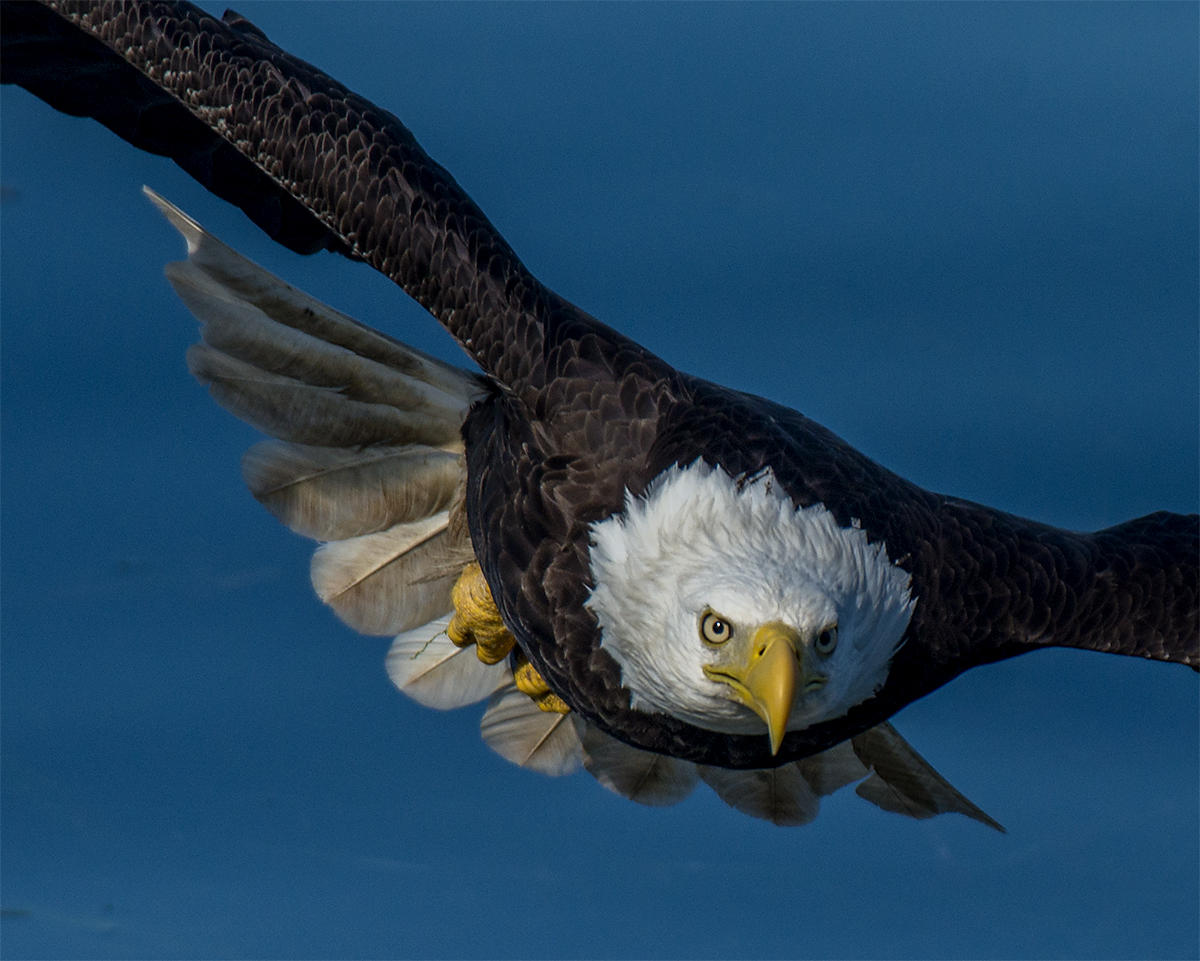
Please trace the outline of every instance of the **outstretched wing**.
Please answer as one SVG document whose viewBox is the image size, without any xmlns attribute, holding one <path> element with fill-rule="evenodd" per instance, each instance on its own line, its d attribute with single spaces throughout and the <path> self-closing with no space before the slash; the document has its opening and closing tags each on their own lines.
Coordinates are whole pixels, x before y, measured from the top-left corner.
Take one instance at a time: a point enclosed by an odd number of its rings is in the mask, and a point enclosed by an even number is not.
<svg viewBox="0 0 1200 961">
<path fill-rule="evenodd" d="M 429 157 L 399 120 L 305 62 L 276 47 L 251 23 L 229 11 L 220 22 L 188 3 L 55 2 L 44 4 L 23 0 L 3 5 L 2 82 L 19 84 L 64 113 L 95 118 L 139 148 L 170 157 L 213 193 L 239 206 L 274 239 L 303 254 L 326 248 L 363 260 L 390 277 L 440 321 L 486 372 L 512 387 L 537 375 L 544 324 L 557 312 L 578 319 L 579 312 L 533 278 L 489 221 L 446 171 Z"/>
</svg>

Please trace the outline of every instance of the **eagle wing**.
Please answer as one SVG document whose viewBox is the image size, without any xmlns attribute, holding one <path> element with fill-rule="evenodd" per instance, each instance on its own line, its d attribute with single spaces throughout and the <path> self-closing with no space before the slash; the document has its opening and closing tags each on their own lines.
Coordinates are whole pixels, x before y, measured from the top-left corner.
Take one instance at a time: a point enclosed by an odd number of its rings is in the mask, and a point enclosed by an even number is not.
<svg viewBox="0 0 1200 961">
<path fill-rule="evenodd" d="M 688 463 L 698 454 L 735 476 L 770 469 L 798 506 L 822 502 L 844 526 L 859 526 L 911 575 L 915 610 L 882 690 L 841 717 L 787 734 L 779 754 L 803 757 L 871 728 L 969 668 L 1050 646 L 1070 647 L 1182 663 L 1200 671 L 1200 517 L 1160 512 L 1093 533 L 1067 531 L 970 502 L 926 491 L 867 458 L 831 432 L 792 409 L 716 385 L 690 380 L 688 390 L 692 402 L 667 412 L 661 421 L 648 472 L 652 477 L 673 463 Z M 755 767 L 769 762 L 760 744 L 730 735 L 720 739 L 730 765 Z M 690 744 L 699 736 L 689 730 L 682 740 Z"/>
<path fill-rule="evenodd" d="M 544 458 L 537 432 L 514 397 L 475 410 L 467 421 L 469 500 L 480 505 L 472 518 L 472 538 L 490 547 L 484 562 L 491 582 L 519 586 L 497 598 L 505 617 L 552 686 L 597 726 L 643 747 L 704 764 L 754 769 L 819 752 L 875 726 L 969 668 L 1048 646 L 1067 646 L 1200 665 L 1197 613 L 1200 608 L 1200 518 L 1163 512 L 1095 533 L 1070 532 L 922 489 L 873 462 L 826 429 L 791 409 L 675 372 L 663 373 L 642 356 L 596 345 L 590 353 L 612 366 L 625 394 L 604 394 L 605 417 L 597 404 L 569 404 L 570 456 Z M 778 755 L 770 756 L 762 738 L 710 732 L 662 714 L 633 710 L 617 665 L 601 646 L 598 627 L 584 605 L 590 591 L 589 524 L 621 508 L 626 490 L 636 496 L 668 466 L 690 464 L 699 457 L 735 475 L 751 476 L 769 468 L 799 507 L 822 502 L 844 526 L 858 525 L 911 575 L 916 608 L 883 689 L 844 716 L 787 734 Z M 561 391 L 599 391 L 600 376 L 591 382 L 567 369 Z"/>
<path fill-rule="evenodd" d="M 20 2 L 5 3 L 1 80 L 19 84 L 64 113 L 95 118 L 138 148 L 171 158 L 206 188 L 244 210 L 271 238 L 303 254 L 326 248 L 364 261 L 392 279 L 439 320 L 488 374 L 510 387 L 539 378 L 542 328 L 549 319 L 578 312 L 535 280 L 486 217 L 446 171 L 431 159 L 399 120 L 309 64 L 274 46 L 254 24 L 229 11 L 219 22 L 191 4 L 155 2 Z"/>
</svg>

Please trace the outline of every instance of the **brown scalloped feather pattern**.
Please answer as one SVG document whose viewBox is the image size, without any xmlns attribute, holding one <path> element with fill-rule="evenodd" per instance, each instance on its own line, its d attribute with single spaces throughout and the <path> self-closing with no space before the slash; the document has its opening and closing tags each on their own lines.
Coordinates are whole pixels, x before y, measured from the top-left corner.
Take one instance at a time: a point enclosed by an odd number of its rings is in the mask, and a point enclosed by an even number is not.
<svg viewBox="0 0 1200 961">
<path fill-rule="evenodd" d="M 484 567 L 490 582 L 506 585 L 497 597 L 503 614 L 538 669 L 556 691 L 598 726 L 637 745 L 701 763 L 738 768 L 765 767 L 810 755 L 870 728 L 969 668 L 1047 646 L 1067 646 L 1199 665 L 1200 527 L 1196 515 L 1156 514 L 1093 534 L 1069 532 L 920 489 L 864 457 L 828 431 L 794 411 L 673 372 L 658 379 L 638 361 L 619 371 L 624 345 L 610 350 L 617 386 L 600 401 L 613 406 L 603 418 L 592 403 L 556 417 L 554 439 L 562 454 L 545 452 L 543 424 L 530 424 L 518 401 L 501 397 L 471 413 L 467 423 L 468 505 L 474 543 L 489 545 Z M 857 522 L 911 574 L 918 604 L 885 688 L 846 717 L 787 734 L 779 754 L 771 758 L 765 737 L 716 734 L 667 717 L 632 710 L 616 664 L 599 646 L 598 630 L 583 604 L 590 591 L 587 524 L 621 508 L 625 487 L 637 494 L 668 465 L 692 463 L 699 456 L 737 476 L 771 468 L 799 507 L 822 501 L 845 526 Z M 564 397 L 597 396 L 596 383 L 562 377 L 555 388 Z"/>
<path fill-rule="evenodd" d="M 391 278 L 435 316 L 474 356 L 486 372 L 511 385 L 536 377 L 541 325 L 553 311 L 572 309 L 533 279 L 494 227 L 445 170 L 432 161 L 397 118 L 350 91 L 314 67 L 271 44 L 260 30 L 234 13 L 219 22 L 189 3 L 111 2 L 5 3 L 4 82 L 18 82 L 62 111 L 96 118 L 139 148 L 170 157 L 206 187 L 240 207 L 275 240 L 303 253 L 326 247 L 363 260 Z"/>
</svg>

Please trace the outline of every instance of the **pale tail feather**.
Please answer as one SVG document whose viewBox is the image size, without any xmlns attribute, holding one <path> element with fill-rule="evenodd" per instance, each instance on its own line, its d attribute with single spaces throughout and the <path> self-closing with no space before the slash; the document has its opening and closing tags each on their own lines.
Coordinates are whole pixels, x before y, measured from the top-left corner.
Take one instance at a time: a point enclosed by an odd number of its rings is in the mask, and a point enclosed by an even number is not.
<svg viewBox="0 0 1200 961">
<path fill-rule="evenodd" d="M 190 217 L 148 188 L 143 191 L 183 236 L 188 246 L 188 260 L 233 297 L 256 307 L 279 324 L 301 331 L 328 344 L 340 347 L 362 358 L 373 361 L 458 400 L 464 414 L 471 401 L 483 392 L 482 378 L 434 358 L 356 321 L 291 286 L 236 252 L 207 232 Z"/>
<path fill-rule="evenodd" d="M 397 636 L 393 642 L 386 659 L 389 677 L 401 691 L 424 706 L 442 710 L 454 709 L 481 701 L 512 677 L 505 662 L 489 665 L 480 661 L 473 646 L 459 648 L 445 634 L 450 618 L 446 616 Z"/>
<path fill-rule="evenodd" d="M 726 803 L 745 814 L 769 821 L 780 826 L 797 826 L 809 823 L 819 815 L 820 800 L 795 763 L 788 763 L 776 768 L 743 770 L 734 770 L 698 765 L 699 775 Z"/>
<path fill-rule="evenodd" d="M 384 365 L 279 322 L 218 283 L 190 260 L 167 265 L 165 272 L 168 280 L 190 311 L 201 321 L 202 340 L 218 351 L 261 369 L 306 385 L 333 389 L 343 396 L 366 403 L 384 404 L 409 413 L 432 443 L 455 442 L 466 410 L 467 398 L 447 394 Z"/>
<path fill-rule="evenodd" d="M 849 741 L 843 741 L 832 748 L 795 762 L 798 770 L 818 796 L 828 796 L 851 783 L 859 781 L 868 776 L 869 770 L 856 755 Z"/>
<path fill-rule="evenodd" d="M 517 689 L 514 683 L 510 681 L 492 694 L 481 722 L 481 735 L 486 744 L 499 755 L 514 763 L 550 776 L 569 775 L 578 768 L 582 760 L 581 743 L 570 715 L 543 711 L 526 695 Z"/>
<path fill-rule="evenodd" d="M 808 824 L 819 813 L 820 799 L 858 780 L 857 795 L 887 811 L 922 820 L 944 813 L 960 813 L 997 830 L 1005 830 L 949 784 L 888 724 L 883 724 L 819 754 L 772 769 L 736 771 L 700 766 L 700 776 L 724 801 L 744 813 L 782 825 Z"/>
<path fill-rule="evenodd" d="M 360 447 L 377 444 L 425 444 L 444 437 L 439 423 L 430 431 L 430 424 L 420 417 L 386 404 L 365 402 L 348 398 L 335 389 L 309 385 L 259 368 L 202 343 L 192 345 L 186 353 L 190 373 L 209 388 L 210 395 L 229 412 L 270 436 L 300 444 L 334 447 Z"/>
<path fill-rule="evenodd" d="M 364 536 L 325 544 L 314 553 L 311 568 L 312 583 L 320 599 L 331 606 L 344 623 L 365 634 L 380 635 L 403 633 L 452 611 L 451 589 L 456 578 L 453 573 L 438 576 L 445 567 L 445 556 L 456 551 L 448 534 L 449 512 L 442 512 L 433 517 Z"/>
<path fill-rule="evenodd" d="M 644 805 L 663 807 L 680 803 L 692 793 L 699 779 L 694 763 L 638 749 L 609 736 L 591 724 L 576 718 L 576 730 L 581 731 L 583 766 L 603 786 L 628 799 Z"/>
<path fill-rule="evenodd" d="M 279 441 L 264 441 L 255 445 L 243 456 L 242 471 L 247 488 L 271 513 L 297 533 L 319 540 L 341 540 L 383 530 L 396 524 L 422 519 L 449 508 L 464 471 L 460 455 L 424 446 L 342 449 L 291 444 Z"/>
<path fill-rule="evenodd" d="M 875 772 L 855 789 L 858 795 L 887 811 L 923 820 L 944 813 L 959 813 L 1003 833 L 1005 829 L 953 787 L 886 722 L 851 739 L 855 754 Z"/>
</svg>

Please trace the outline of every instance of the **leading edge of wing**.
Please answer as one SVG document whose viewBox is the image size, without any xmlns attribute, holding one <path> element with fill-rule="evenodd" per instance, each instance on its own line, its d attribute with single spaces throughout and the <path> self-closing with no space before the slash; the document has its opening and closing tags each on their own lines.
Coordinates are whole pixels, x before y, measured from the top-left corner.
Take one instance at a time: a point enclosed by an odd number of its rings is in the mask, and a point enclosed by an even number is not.
<svg viewBox="0 0 1200 961">
<path fill-rule="evenodd" d="M 397 119 L 306 62 L 274 46 L 257 27 L 230 11 L 219 22 L 191 4 L 162 2 L 40 3 L 24 1 L 3 5 L 3 82 L 20 84 L 61 112 L 95 118 L 138 148 L 170 157 L 206 188 L 243 209 L 270 237 L 303 254 L 326 248 L 361 259 L 394 280 L 442 323 L 488 374 L 511 386 L 538 375 L 542 332 L 547 316 L 570 306 L 535 280 L 474 202 Z"/>
</svg>

